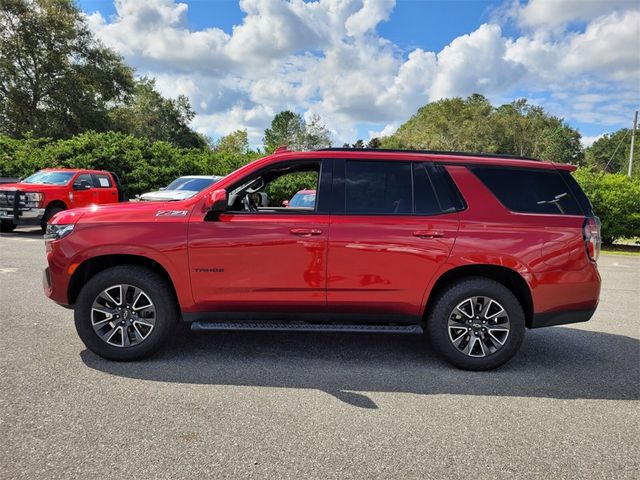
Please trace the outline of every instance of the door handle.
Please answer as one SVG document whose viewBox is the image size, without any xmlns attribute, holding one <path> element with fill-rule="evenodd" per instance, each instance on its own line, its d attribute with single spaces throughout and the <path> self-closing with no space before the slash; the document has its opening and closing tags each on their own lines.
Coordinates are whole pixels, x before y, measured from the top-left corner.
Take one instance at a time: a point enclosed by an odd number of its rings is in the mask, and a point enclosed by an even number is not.
<svg viewBox="0 0 640 480">
<path fill-rule="evenodd" d="M 439 238 L 444 236 L 443 232 L 436 231 L 432 231 L 418 230 L 420 231 L 415 231 L 413 232 L 413 236 L 421 238 Z"/>
<path fill-rule="evenodd" d="M 291 228 L 290 233 L 294 235 L 305 236 L 319 235 L 322 234 L 322 230 L 318 229 L 308 228 Z"/>
</svg>

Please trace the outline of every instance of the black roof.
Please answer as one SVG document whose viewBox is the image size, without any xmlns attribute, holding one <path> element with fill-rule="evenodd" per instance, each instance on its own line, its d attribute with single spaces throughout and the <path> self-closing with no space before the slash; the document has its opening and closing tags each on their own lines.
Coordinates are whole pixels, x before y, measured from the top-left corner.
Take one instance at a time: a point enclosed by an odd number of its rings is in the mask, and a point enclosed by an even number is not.
<svg viewBox="0 0 640 480">
<path fill-rule="evenodd" d="M 380 149 L 358 148 L 333 147 L 329 148 L 318 149 L 315 151 L 346 151 L 353 152 L 353 151 L 393 153 L 427 154 L 438 155 L 466 156 L 469 157 L 497 158 L 536 161 L 541 161 L 540 159 L 536 158 L 504 154 L 483 153 L 469 152 L 446 151 L 428 150 L 393 149 Z"/>
</svg>

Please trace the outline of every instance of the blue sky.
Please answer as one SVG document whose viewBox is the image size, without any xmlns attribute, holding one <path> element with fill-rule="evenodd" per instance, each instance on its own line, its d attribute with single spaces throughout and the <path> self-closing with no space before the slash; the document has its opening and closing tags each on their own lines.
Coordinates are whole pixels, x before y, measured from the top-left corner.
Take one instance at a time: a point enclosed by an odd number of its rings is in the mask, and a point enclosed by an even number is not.
<svg viewBox="0 0 640 480">
<path fill-rule="evenodd" d="M 640 98 L 640 4 L 633 0 L 428 1 L 412 0 L 321 0 L 310 2 L 299 0 L 229 0 L 176 2 L 172 0 L 81 0 L 78 5 L 86 12 L 90 27 L 106 44 L 120 52 L 140 75 L 153 76 L 164 95 L 188 94 L 197 115 L 193 127 L 215 138 L 239 128 L 247 128 L 253 145 L 259 145 L 264 128 L 276 112 L 288 107 L 308 117 L 317 113 L 331 130 L 335 145 L 392 132 L 422 105 L 441 98 L 482 93 L 498 105 L 525 96 L 580 130 L 587 144 L 604 133 L 629 125 Z"/>
</svg>

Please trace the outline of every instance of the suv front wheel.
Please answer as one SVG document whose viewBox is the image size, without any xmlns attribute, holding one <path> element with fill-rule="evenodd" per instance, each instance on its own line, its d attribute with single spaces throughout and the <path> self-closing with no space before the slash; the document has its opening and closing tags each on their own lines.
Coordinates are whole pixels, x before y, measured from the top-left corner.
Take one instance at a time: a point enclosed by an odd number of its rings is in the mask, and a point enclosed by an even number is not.
<svg viewBox="0 0 640 480">
<path fill-rule="evenodd" d="M 89 350 L 105 358 L 122 361 L 139 359 L 148 356 L 162 346 L 176 324 L 179 314 L 174 296 L 164 279 L 154 271 L 135 265 L 123 265 L 107 269 L 97 274 L 88 281 L 79 294 L 74 310 L 75 324 L 77 331 L 83 342 Z"/>
<path fill-rule="evenodd" d="M 468 277 L 454 283 L 437 297 L 427 317 L 427 333 L 433 346 L 454 366 L 468 370 L 487 370 L 495 368 L 505 363 L 516 354 L 524 338 L 525 320 L 521 304 L 511 291 L 503 285 L 490 279 L 481 277 Z"/>
</svg>

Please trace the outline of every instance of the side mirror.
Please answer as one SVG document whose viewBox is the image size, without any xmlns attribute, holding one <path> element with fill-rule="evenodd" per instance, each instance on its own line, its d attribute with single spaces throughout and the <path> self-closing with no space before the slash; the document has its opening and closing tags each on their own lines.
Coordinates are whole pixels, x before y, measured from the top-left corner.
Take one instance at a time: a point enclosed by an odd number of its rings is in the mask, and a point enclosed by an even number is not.
<svg viewBox="0 0 640 480">
<path fill-rule="evenodd" d="M 228 201 L 227 193 L 225 189 L 218 189 L 209 194 L 206 200 L 205 208 L 209 211 L 219 213 L 223 212 L 227 209 Z"/>
<path fill-rule="evenodd" d="M 282 206 L 284 207 L 288 207 L 289 203 L 289 200 L 285 200 L 283 201 L 282 202 Z"/>
</svg>

